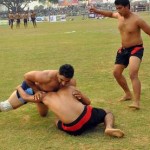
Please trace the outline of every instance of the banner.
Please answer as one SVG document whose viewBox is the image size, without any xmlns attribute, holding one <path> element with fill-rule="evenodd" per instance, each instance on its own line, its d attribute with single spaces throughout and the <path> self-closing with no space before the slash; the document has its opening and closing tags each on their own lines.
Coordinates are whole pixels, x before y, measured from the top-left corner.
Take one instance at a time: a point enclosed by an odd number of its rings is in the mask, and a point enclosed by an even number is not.
<svg viewBox="0 0 150 150">
<path fill-rule="evenodd" d="M 49 17 L 49 21 L 52 22 L 61 22 L 66 21 L 66 15 L 52 15 Z"/>
</svg>

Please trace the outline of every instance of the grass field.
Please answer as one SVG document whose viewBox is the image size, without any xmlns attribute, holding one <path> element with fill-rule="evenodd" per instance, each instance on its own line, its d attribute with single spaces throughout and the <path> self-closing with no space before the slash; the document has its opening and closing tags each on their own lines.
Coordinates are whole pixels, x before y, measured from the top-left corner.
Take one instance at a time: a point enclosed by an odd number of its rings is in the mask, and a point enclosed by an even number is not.
<svg viewBox="0 0 150 150">
<path fill-rule="evenodd" d="M 91 98 L 92 105 L 98 107 L 106 108 L 110 110 L 114 113 L 116 121 L 115 127 L 122 129 L 125 133 L 125 137 L 121 139 L 113 138 L 103 135 L 104 128 L 101 124 L 93 130 L 87 132 L 80 136 L 74 137 L 60 131 L 54 125 L 54 115 L 51 111 L 46 118 L 42 118 L 38 115 L 35 104 L 28 104 L 16 110 L 10 112 L 0 113 L 0 150 L 59 150 L 57 149 L 64 150 L 150 150 L 150 119 L 149 115 L 150 105 L 149 97 L 150 83 L 150 75 L 149 71 L 150 63 L 150 37 L 142 32 L 145 50 L 143 62 L 142 62 L 139 74 L 142 84 L 141 106 L 141 110 L 137 111 L 130 110 L 127 106 L 131 103 L 131 101 L 120 103 L 116 100 L 122 96 L 123 92 L 118 85 L 113 77 L 112 73 L 116 52 L 120 45 L 120 36 L 117 27 L 117 21 L 114 19 L 105 19 L 101 20 L 91 19 L 82 20 L 81 18 L 76 18 L 72 21 L 53 23 L 38 23 L 38 27 L 34 29 L 30 23 L 28 29 L 24 29 L 22 24 L 20 29 L 11 30 L 8 26 L 0 26 L 0 98 L 0 102 L 8 98 L 15 88 L 18 85 L 22 82 L 24 73 L 34 70 L 58 69 L 61 64 L 68 63 L 72 64 L 75 68 L 75 76 L 78 88 Z M 138 14 L 148 22 L 149 22 L 149 13 Z M 128 69 L 126 69 L 125 74 L 131 88 L 131 85 L 128 74 Z"/>
</svg>

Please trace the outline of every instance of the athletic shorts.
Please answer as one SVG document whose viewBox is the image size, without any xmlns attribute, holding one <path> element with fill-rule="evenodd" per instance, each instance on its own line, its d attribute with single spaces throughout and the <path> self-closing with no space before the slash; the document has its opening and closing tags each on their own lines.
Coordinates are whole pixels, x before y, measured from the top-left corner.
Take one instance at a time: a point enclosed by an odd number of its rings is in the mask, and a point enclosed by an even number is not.
<svg viewBox="0 0 150 150">
<path fill-rule="evenodd" d="M 142 59 L 144 51 L 144 48 L 142 44 L 141 45 L 131 46 L 133 47 L 125 48 L 121 47 L 117 52 L 115 63 L 116 64 L 121 64 L 127 67 L 129 63 L 129 59 L 131 56 L 135 56 L 139 58 L 140 59 Z"/>
<path fill-rule="evenodd" d="M 17 23 L 19 24 L 20 23 L 20 19 L 17 19 Z"/>
<path fill-rule="evenodd" d="M 21 86 L 26 93 L 30 95 L 34 95 L 34 90 L 33 92 L 32 88 L 29 87 L 25 81 L 24 80 Z M 18 89 L 16 93 L 18 98 L 21 103 L 26 104 L 27 102 L 23 99 L 21 97 L 18 91 Z"/>
<path fill-rule="evenodd" d="M 24 23 L 27 23 L 27 19 L 24 19 Z"/>
<path fill-rule="evenodd" d="M 36 20 L 36 18 L 31 18 L 32 22 L 35 22 Z"/>
<path fill-rule="evenodd" d="M 14 20 L 15 19 L 10 19 L 10 24 L 13 24 Z"/>
<path fill-rule="evenodd" d="M 103 109 L 97 108 L 93 108 L 92 106 L 88 105 L 89 106 L 85 106 L 83 112 L 81 114 L 76 120 L 69 124 L 66 124 L 62 123 L 59 119 L 57 126 L 60 130 L 64 131 L 72 135 L 79 135 L 83 133 L 83 132 L 92 128 L 96 126 L 101 123 L 103 123 L 106 115 L 106 113 Z"/>
</svg>

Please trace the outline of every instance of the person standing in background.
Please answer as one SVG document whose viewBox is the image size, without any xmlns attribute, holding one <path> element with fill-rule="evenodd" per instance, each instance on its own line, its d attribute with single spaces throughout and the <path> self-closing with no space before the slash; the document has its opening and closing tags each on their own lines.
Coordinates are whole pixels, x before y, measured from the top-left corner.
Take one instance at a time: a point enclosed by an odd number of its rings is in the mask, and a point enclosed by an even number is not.
<svg viewBox="0 0 150 150">
<path fill-rule="evenodd" d="M 37 28 L 36 21 L 36 13 L 33 11 L 31 11 L 31 20 L 33 24 L 34 29 L 36 26 Z"/>
</svg>

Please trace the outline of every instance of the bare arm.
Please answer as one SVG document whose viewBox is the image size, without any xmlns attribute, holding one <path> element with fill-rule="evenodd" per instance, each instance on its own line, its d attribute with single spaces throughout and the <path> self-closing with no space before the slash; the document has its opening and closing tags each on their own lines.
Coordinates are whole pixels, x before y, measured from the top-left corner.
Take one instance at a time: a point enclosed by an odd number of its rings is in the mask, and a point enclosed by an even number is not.
<svg viewBox="0 0 150 150">
<path fill-rule="evenodd" d="M 33 71 L 26 73 L 24 76 L 24 78 L 26 82 L 34 91 L 35 92 L 39 91 L 41 89 L 38 89 L 38 86 L 37 88 L 36 83 L 45 83 L 49 82 L 50 79 L 48 75 L 48 71 Z"/>
<path fill-rule="evenodd" d="M 90 99 L 78 90 L 76 90 L 72 93 L 73 95 L 74 96 L 82 103 L 86 105 L 90 105 L 91 102 Z"/>
<path fill-rule="evenodd" d="M 22 99 L 23 99 L 28 102 L 35 102 L 33 103 L 37 102 L 34 100 L 34 96 L 32 95 L 27 94 L 22 88 L 21 86 L 18 86 L 16 89 L 19 93 Z"/>
<path fill-rule="evenodd" d="M 90 12 L 97 13 L 95 14 L 100 14 L 106 17 L 114 18 L 118 18 L 118 13 L 116 13 L 109 11 L 99 10 L 93 7 L 91 9 L 90 7 Z"/>
<path fill-rule="evenodd" d="M 23 87 L 19 86 L 16 88 L 19 93 L 21 97 L 21 98 L 28 102 L 32 102 L 36 103 L 41 102 L 41 99 L 46 95 L 44 94 L 41 96 L 42 98 L 37 100 L 36 101 L 34 95 L 30 95 L 25 92 L 22 88 Z"/>
<path fill-rule="evenodd" d="M 150 25 L 147 24 L 144 20 L 140 18 L 138 21 L 138 25 L 144 32 L 150 36 Z"/>
</svg>

